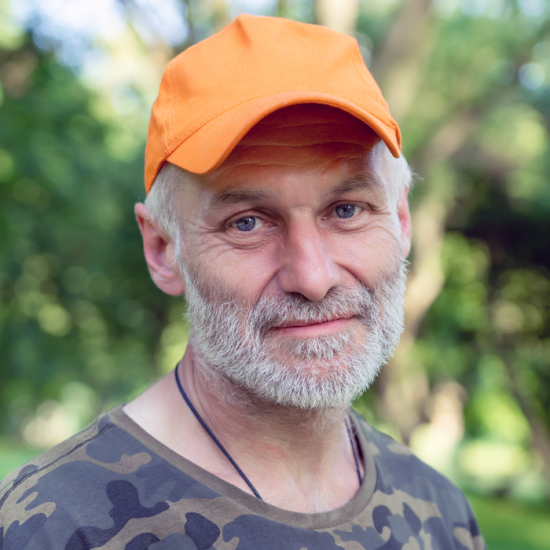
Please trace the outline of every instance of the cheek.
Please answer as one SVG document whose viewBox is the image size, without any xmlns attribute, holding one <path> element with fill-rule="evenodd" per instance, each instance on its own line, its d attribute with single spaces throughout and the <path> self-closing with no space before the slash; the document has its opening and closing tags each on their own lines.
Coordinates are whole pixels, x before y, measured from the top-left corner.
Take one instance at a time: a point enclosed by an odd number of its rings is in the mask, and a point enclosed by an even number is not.
<svg viewBox="0 0 550 550">
<path fill-rule="evenodd" d="M 366 231 L 360 233 L 335 235 L 332 239 L 331 246 L 331 252 L 334 259 L 342 269 L 352 275 L 354 279 L 358 279 L 366 282 L 377 278 L 381 275 L 392 272 L 403 259 L 402 245 L 399 231 L 396 224 L 381 223 L 372 226 Z"/>
<path fill-rule="evenodd" d="M 183 256 L 189 269 L 199 278 L 199 282 L 208 286 L 209 290 L 239 297 L 239 301 L 252 305 L 263 295 L 279 293 L 277 275 L 288 255 L 287 244 L 282 235 L 274 236 L 253 247 L 237 248 L 214 233 L 207 237 L 189 237 L 184 244 Z M 373 223 L 362 232 L 346 233 L 324 233 L 322 240 L 328 256 L 327 260 L 337 265 L 342 277 L 341 281 L 353 285 L 358 279 L 366 282 L 375 281 L 382 274 L 393 272 L 402 259 L 398 218 L 389 215 Z"/>
<path fill-rule="evenodd" d="M 238 296 L 240 300 L 248 304 L 252 304 L 258 299 L 275 275 L 277 271 L 277 246 L 274 241 L 252 249 L 238 249 L 220 239 L 213 239 L 206 242 L 198 243 L 194 246 L 187 246 L 183 256 L 188 258 L 187 265 L 200 278 L 208 280 L 208 286 L 210 290 Z"/>
</svg>

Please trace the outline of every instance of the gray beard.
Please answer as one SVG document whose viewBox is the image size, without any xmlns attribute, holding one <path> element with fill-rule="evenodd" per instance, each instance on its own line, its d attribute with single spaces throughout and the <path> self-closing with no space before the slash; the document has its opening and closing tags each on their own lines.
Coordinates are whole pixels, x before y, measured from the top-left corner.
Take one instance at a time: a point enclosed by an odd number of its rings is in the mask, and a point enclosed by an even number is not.
<svg viewBox="0 0 550 550">
<path fill-rule="evenodd" d="M 262 297 L 253 305 L 246 305 L 237 294 L 221 290 L 219 284 L 199 284 L 199 280 L 205 281 L 180 261 L 179 265 L 187 284 L 186 295 L 189 315 L 193 329 L 191 339 L 202 367 L 224 376 L 234 384 L 266 403 L 308 410 L 319 410 L 345 407 L 370 387 L 382 367 L 393 355 L 403 329 L 403 304 L 406 287 L 406 263 L 402 262 L 390 277 L 386 276 L 371 288 L 361 283 L 332 288 L 321 301 L 310 301 L 298 293 L 287 294 L 274 298 Z M 291 321 L 320 322 L 327 319 L 354 315 L 360 321 L 361 331 L 358 339 L 351 328 L 337 334 L 303 339 L 275 338 L 272 328 Z"/>
</svg>

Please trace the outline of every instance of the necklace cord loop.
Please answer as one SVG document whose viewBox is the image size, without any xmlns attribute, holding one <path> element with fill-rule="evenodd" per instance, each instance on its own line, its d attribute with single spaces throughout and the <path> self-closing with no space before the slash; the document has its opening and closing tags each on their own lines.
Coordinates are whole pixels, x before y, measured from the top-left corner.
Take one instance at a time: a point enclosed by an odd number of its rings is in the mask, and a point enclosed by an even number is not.
<svg viewBox="0 0 550 550">
<path fill-rule="evenodd" d="M 253 493 L 258 499 L 263 500 L 258 492 L 248 478 L 229 454 L 204 421 L 189 399 L 183 388 L 178 375 L 178 365 L 176 365 L 175 372 L 176 383 L 181 394 L 191 411 L 211 438 L 216 444 L 247 484 Z"/>
<path fill-rule="evenodd" d="M 194 407 L 184 390 L 179 378 L 178 371 L 178 364 L 174 370 L 177 386 L 184 400 L 193 414 L 214 442 L 234 467 L 239 474 L 249 487 L 253 493 L 259 500 L 263 500 L 258 492 L 248 478 L 213 433 Z M 347 417 L 344 420 L 352 450 L 359 480 L 359 485 L 361 486 L 363 480 L 360 468 L 359 461 L 353 440 Z"/>
</svg>

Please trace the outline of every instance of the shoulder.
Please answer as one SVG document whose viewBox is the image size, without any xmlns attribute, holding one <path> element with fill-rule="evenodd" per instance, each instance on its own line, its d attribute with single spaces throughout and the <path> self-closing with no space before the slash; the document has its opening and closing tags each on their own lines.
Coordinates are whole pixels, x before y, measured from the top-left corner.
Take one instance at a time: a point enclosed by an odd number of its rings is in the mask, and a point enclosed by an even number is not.
<svg viewBox="0 0 550 550">
<path fill-rule="evenodd" d="M 0 548 L 26 548 L 35 535 L 44 540 L 43 548 L 58 547 L 59 537 L 74 531 L 87 508 L 91 510 L 93 506 L 89 499 L 104 492 L 113 472 L 136 469 L 136 462 L 143 462 L 148 460 L 143 453 L 132 456 L 137 450 L 136 445 L 132 445 L 130 436 L 112 422 L 108 412 L 79 433 L 39 455 L 10 474 L 0 483 L 0 542 Z M 64 518 L 63 525 L 54 520 Z"/>
<path fill-rule="evenodd" d="M 405 490 L 410 490 L 415 493 L 422 492 L 427 496 L 444 492 L 449 492 L 454 495 L 462 495 L 461 490 L 447 478 L 418 458 L 409 447 L 397 442 L 390 436 L 381 432 L 368 424 L 360 415 L 354 415 L 357 423 L 366 441 L 367 452 L 373 456 L 376 466 L 378 479 L 377 484 L 379 489 L 399 488 Z"/>
<path fill-rule="evenodd" d="M 22 488 L 34 484 L 35 479 L 45 472 L 51 471 L 73 457 L 78 453 L 78 449 L 84 446 L 99 436 L 112 425 L 109 420 L 107 414 L 104 414 L 82 431 L 35 457 L 15 470 L 10 474 L 0 481 L 0 511 L 2 508 L 3 504 L 16 487 Z"/>
<path fill-rule="evenodd" d="M 119 406 L 102 416 L 86 429 L 34 459 L 7 477 L 2 483 L 0 491 L 0 549 L 9 550 L 99 547 L 116 538 L 142 537 L 135 519 L 155 517 L 161 524 L 170 526 L 170 503 L 182 500 L 192 502 L 196 499 L 214 499 L 220 496 L 162 457 L 132 425 Z"/>
<path fill-rule="evenodd" d="M 476 518 L 470 505 L 463 492 L 449 479 L 418 458 L 408 447 L 395 441 L 394 439 L 370 426 L 362 417 L 356 414 L 354 417 L 366 441 L 366 451 L 373 459 L 376 471 L 375 494 L 392 509 L 391 503 L 399 502 L 399 506 L 412 522 L 417 522 L 436 539 L 445 537 L 444 533 L 448 533 L 454 538 L 460 541 L 468 541 L 467 547 L 481 549 L 485 547 Z"/>
</svg>

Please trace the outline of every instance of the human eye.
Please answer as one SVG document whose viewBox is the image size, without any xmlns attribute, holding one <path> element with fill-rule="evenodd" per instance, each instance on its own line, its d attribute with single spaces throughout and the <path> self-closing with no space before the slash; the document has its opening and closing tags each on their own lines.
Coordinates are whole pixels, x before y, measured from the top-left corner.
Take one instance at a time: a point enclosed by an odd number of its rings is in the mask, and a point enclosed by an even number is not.
<svg viewBox="0 0 550 550">
<path fill-rule="evenodd" d="M 250 232 L 256 228 L 261 227 L 263 223 L 260 217 L 254 216 L 246 216 L 236 220 L 232 222 L 229 226 L 236 229 L 241 232 Z"/>
<path fill-rule="evenodd" d="M 340 204 L 334 208 L 334 212 L 338 218 L 344 219 L 348 219 L 358 215 L 362 210 L 362 208 L 356 205 L 352 204 Z"/>
</svg>

